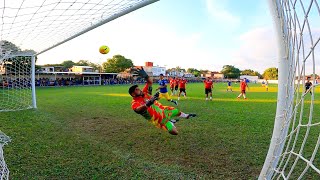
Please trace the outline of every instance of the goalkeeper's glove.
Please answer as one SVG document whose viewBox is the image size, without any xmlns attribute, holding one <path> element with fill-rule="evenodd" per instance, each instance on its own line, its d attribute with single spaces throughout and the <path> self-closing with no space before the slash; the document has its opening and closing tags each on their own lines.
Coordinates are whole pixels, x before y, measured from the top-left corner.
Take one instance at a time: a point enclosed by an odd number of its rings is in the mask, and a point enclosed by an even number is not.
<svg viewBox="0 0 320 180">
<path fill-rule="evenodd" d="M 146 102 L 146 106 L 149 107 L 153 104 L 154 104 L 155 101 L 159 99 L 159 97 L 160 93 L 158 92 Z"/>
<path fill-rule="evenodd" d="M 132 71 L 136 72 L 136 74 L 137 72 L 139 76 L 147 80 L 149 77 L 148 75 L 144 70 L 142 66 L 141 69 L 132 68 Z"/>
</svg>

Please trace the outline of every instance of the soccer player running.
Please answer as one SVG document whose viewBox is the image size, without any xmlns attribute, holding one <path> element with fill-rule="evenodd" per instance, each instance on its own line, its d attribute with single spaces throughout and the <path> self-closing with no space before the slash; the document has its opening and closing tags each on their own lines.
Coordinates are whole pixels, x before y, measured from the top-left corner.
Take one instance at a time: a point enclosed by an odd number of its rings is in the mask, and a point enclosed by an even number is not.
<svg viewBox="0 0 320 180">
<path fill-rule="evenodd" d="M 213 82 L 211 78 L 210 77 L 206 77 L 208 78 L 204 80 L 205 91 L 206 97 L 206 102 L 208 99 L 208 94 L 210 94 L 210 101 L 212 101 L 212 96 Z"/>
<path fill-rule="evenodd" d="M 231 80 L 228 80 L 228 81 L 227 91 L 231 90 L 229 91 L 233 92 L 232 88 L 232 84 Z"/>
<path fill-rule="evenodd" d="M 179 81 L 179 89 L 178 100 L 180 100 L 180 96 L 183 92 L 183 94 L 185 98 L 187 97 L 186 90 L 186 85 L 187 81 L 182 75 L 182 77 Z"/>
<path fill-rule="evenodd" d="M 163 98 L 162 97 L 166 98 L 166 100 L 171 102 L 175 104 L 176 105 L 178 105 L 178 102 L 170 98 L 169 95 L 167 88 L 167 81 L 168 80 L 164 79 L 164 75 L 162 74 L 160 74 L 159 87 L 155 90 L 160 90 L 160 94 L 159 98 Z"/>
<path fill-rule="evenodd" d="M 307 92 L 310 88 L 312 85 L 312 81 L 311 83 L 308 77 L 306 84 L 305 82 L 305 93 L 307 93 Z M 312 94 L 312 93 L 310 89 L 310 94 Z"/>
<path fill-rule="evenodd" d="M 175 86 L 175 77 L 174 77 L 170 79 L 170 84 L 171 96 L 175 95 L 175 90 L 174 92 L 175 88 L 174 90 Z"/>
<path fill-rule="evenodd" d="M 148 95 L 148 86 L 153 83 L 151 79 L 142 68 L 140 69 L 135 69 L 138 74 L 143 78 L 144 78 L 148 81 L 142 90 L 137 86 L 139 85 L 134 85 L 129 88 L 129 93 L 133 98 L 131 105 L 133 110 L 138 114 L 142 115 L 146 119 L 157 127 L 167 131 L 173 135 L 177 135 L 178 133 L 175 123 L 180 119 L 173 119 L 176 118 L 184 118 L 188 119 L 197 115 L 195 114 L 188 114 L 184 113 L 177 109 L 173 107 L 168 106 L 164 106 L 156 100 L 160 99 L 159 98 L 159 91 L 154 96 Z"/>
<path fill-rule="evenodd" d="M 268 80 L 266 80 L 265 85 L 266 91 L 268 91 Z"/>
<path fill-rule="evenodd" d="M 246 88 L 250 89 L 249 88 L 247 84 L 246 79 L 245 77 L 241 82 L 240 84 L 240 88 L 241 92 L 238 96 L 237 98 L 239 99 L 242 95 L 244 99 L 248 99 L 246 97 Z"/>
</svg>

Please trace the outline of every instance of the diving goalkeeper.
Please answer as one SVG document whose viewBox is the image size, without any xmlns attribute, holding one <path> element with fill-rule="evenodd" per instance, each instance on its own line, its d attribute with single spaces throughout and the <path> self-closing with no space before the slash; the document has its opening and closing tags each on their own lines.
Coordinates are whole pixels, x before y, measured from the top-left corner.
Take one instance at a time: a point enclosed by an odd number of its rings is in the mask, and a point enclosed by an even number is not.
<svg viewBox="0 0 320 180">
<path fill-rule="evenodd" d="M 163 129 L 167 131 L 174 136 L 178 134 L 177 127 L 176 129 L 175 124 L 179 119 L 172 119 L 178 117 L 187 119 L 191 117 L 195 117 L 197 114 L 186 114 L 173 107 L 168 106 L 164 106 L 156 100 L 160 99 L 159 98 L 159 93 L 157 93 L 153 96 L 147 93 L 149 88 L 152 84 L 152 80 L 142 68 L 138 69 L 133 69 L 138 73 L 140 77 L 144 78 L 147 82 L 142 90 L 137 86 L 139 85 L 134 85 L 129 88 L 129 93 L 133 98 L 132 103 L 132 108 L 136 113 L 141 115 L 157 127 Z"/>
</svg>

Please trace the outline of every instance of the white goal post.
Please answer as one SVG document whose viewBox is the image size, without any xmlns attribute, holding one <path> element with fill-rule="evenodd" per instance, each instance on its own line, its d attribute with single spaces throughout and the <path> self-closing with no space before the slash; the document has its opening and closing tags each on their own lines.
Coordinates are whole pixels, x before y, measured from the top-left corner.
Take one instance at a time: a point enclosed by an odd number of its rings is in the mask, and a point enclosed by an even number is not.
<svg viewBox="0 0 320 180">
<path fill-rule="evenodd" d="M 49 0 L 22 0 L 8 1 L 0 2 L 0 18 L 1 16 L 0 30 L 0 100 L 5 103 L 0 103 L 0 111 L 12 111 L 32 108 L 36 108 L 35 77 L 34 78 L 36 56 L 75 38 L 89 31 L 107 23 L 115 19 L 155 2 L 159 0 Z M 31 63 L 28 67 L 24 64 L 17 63 L 16 59 L 22 59 L 26 60 L 27 56 Z"/>
<path fill-rule="evenodd" d="M 268 0 L 270 5 L 271 13 L 273 17 L 277 35 L 279 48 L 279 57 L 278 98 L 274 129 L 268 153 L 262 170 L 258 179 L 319 179 L 320 173 L 320 153 L 318 152 L 320 141 L 320 124 L 319 117 L 316 117 L 317 111 L 314 111 L 316 103 L 316 94 L 314 93 L 318 85 L 317 73 L 316 69 L 320 59 L 320 15 L 319 0 Z M 309 79 L 312 84 L 308 89 L 306 83 Z"/>
</svg>

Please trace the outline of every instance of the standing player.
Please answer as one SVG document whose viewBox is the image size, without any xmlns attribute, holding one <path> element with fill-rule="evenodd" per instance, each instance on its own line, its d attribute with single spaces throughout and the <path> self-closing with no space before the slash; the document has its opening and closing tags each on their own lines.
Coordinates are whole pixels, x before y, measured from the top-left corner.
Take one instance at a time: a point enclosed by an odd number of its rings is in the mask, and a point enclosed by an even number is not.
<svg viewBox="0 0 320 180">
<path fill-rule="evenodd" d="M 266 79 L 265 86 L 267 92 L 268 90 L 268 81 Z"/>
<path fill-rule="evenodd" d="M 206 77 L 208 78 L 204 80 L 205 91 L 206 97 L 206 102 L 208 99 L 208 94 L 210 94 L 210 101 L 212 101 L 212 96 L 213 82 L 211 78 L 210 77 Z"/>
<path fill-rule="evenodd" d="M 180 79 L 177 77 L 175 78 L 174 87 L 174 94 L 177 95 L 178 94 L 179 84 Z"/>
<path fill-rule="evenodd" d="M 185 99 L 187 94 L 186 93 L 186 85 L 187 81 L 182 75 L 182 77 L 179 81 L 179 91 L 180 89 L 178 96 L 178 100 L 180 100 L 180 96 L 183 91 L 184 95 Z"/>
<path fill-rule="evenodd" d="M 228 81 L 227 91 L 231 90 L 229 91 L 233 92 L 232 88 L 232 84 L 231 80 L 228 80 Z"/>
<path fill-rule="evenodd" d="M 305 82 L 305 93 L 307 93 L 307 92 L 310 88 L 312 85 L 312 84 L 309 79 L 308 77 L 306 84 Z M 312 94 L 311 90 L 310 89 L 310 94 Z"/>
<path fill-rule="evenodd" d="M 155 90 L 160 90 L 160 94 L 159 98 L 165 97 L 167 101 L 169 101 L 175 104 L 176 105 L 178 105 L 178 102 L 173 100 L 173 99 L 170 98 L 167 88 L 167 83 L 168 83 L 166 79 L 164 79 L 164 75 L 162 74 L 160 74 L 159 87 Z"/>
<path fill-rule="evenodd" d="M 175 77 L 174 77 L 170 79 L 170 84 L 171 96 L 175 95 L 174 89 L 175 91 L 174 87 L 175 89 L 175 80 L 176 82 Z"/>
<path fill-rule="evenodd" d="M 177 129 L 174 124 L 179 120 L 172 118 L 184 118 L 188 119 L 197 115 L 195 114 L 188 114 L 184 113 L 173 107 L 164 106 L 156 100 L 159 98 L 159 92 L 152 96 L 148 94 L 148 86 L 153 83 L 151 79 L 143 69 L 136 69 L 137 73 L 143 78 L 144 78 L 148 81 L 142 91 L 138 86 L 139 85 L 134 85 L 129 88 L 129 93 L 133 98 L 131 105 L 133 110 L 138 114 L 142 115 L 146 119 L 157 127 L 163 129 L 167 131 L 173 135 L 177 135 L 178 133 Z"/>
<path fill-rule="evenodd" d="M 247 84 L 246 78 L 245 78 L 241 81 L 240 86 L 241 93 L 238 95 L 237 99 L 238 97 L 238 100 L 241 96 L 242 95 L 244 99 L 248 99 L 246 97 L 246 88 L 250 89 L 249 88 Z"/>
</svg>

